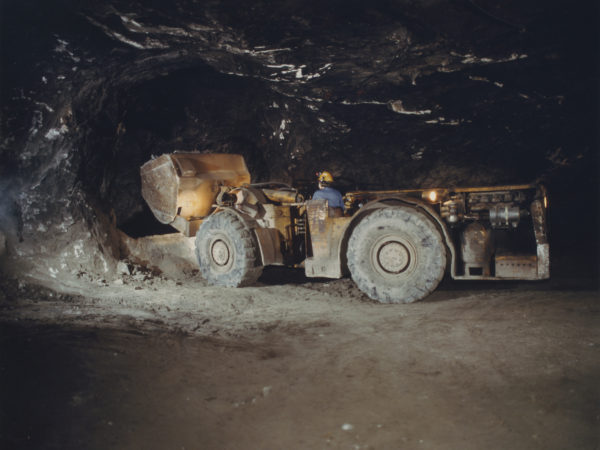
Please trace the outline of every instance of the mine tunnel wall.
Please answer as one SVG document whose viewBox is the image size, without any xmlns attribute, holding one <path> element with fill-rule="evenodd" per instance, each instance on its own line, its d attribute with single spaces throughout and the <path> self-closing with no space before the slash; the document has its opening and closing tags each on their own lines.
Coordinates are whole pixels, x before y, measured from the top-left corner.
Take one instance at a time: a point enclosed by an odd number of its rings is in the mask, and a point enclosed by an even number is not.
<svg viewBox="0 0 600 450">
<path fill-rule="evenodd" d="M 254 181 L 276 180 L 291 183 L 309 193 L 314 189 L 314 172 L 325 169 L 333 172 L 342 190 L 470 185 L 542 181 L 548 185 L 551 197 L 551 244 L 560 267 L 571 258 L 586 260 L 587 271 L 597 274 L 598 230 L 598 91 L 597 34 L 591 14 L 564 13 L 560 1 L 543 8 L 534 2 L 522 4 L 522 20 L 529 20 L 527 32 L 514 32 L 499 24 L 479 24 L 480 38 L 476 42 L 462 30 L 482 19 L 471 11 L 449 7 L 441 1 L 419 6 L 404 4 L 403 14 L 391 6 L 357 5 L 344 12 L 326 8 L 318 18 L 290 19 L 281 10 L 263 10 L 262 20 L 275 14 L 282 26 L 263 36 L 254 16 L 220 7 L 181 16 L 177 11 L 129 10 L 130 6 L 116 2 L 111 9 L 100 3 L 62 1 L 59 6 L 34 1 L 5 3 L 2 18 L 2 42 L 12 42 L 2 48 L 2 106 L 0 154 L 0 228 L 6 239 L 4 267 L 42 277 L 74 276 L 86 272 L 109 276 L 120 256 L 119 229 L 134 237 L 170 231 L 155 224 L 140 195 L 139 166 L 153 156 L 178 150 L 240 153 L 245 157 Z M 296 18 L 309 13 L 315 5 L 297 9 L 290 3 Z M 170 24 L 171 35 L 154 22 Z M 453 21 L 443 22 L 442 8 Z M 128 19 L 135 16 L 140 29 Z M 421 26 L 410 19 L 419 16 Z"/>
</svg>

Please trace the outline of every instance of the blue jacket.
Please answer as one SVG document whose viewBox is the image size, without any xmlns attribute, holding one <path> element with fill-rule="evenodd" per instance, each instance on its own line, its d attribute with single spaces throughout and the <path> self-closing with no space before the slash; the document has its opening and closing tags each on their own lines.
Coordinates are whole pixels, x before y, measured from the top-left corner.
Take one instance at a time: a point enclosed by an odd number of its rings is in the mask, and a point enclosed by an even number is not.
<svg viewBox="0 0 600 450">
<path fill-rule="evenodd" d="M 313 199 L 324 199 L 328 200 L 329 207 L 333 207 L 344 208 L 344 206 L 341 193 L 337 190 L 333 188 L 329 187 L 325 187 L 318 190 L 313 194 Z"/>
</svg>

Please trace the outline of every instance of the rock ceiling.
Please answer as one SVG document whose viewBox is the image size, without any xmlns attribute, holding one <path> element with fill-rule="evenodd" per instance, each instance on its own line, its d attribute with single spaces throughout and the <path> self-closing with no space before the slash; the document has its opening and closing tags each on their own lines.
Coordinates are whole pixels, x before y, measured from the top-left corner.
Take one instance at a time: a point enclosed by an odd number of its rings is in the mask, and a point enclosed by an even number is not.
<svg viewBox="0 0 600 450">
<path fill-rule="evenodd" d="M 176 150 L 222 151 L 244 153 L 255 180 L 276 179 L 304 186 L 317 169 L 328 168 L 347 187 L 398 187 L 540 181 L 557 184 L 569 177 L 595 179 L 597 163 L 598 15 L 595 5 L 573 7 L 565 2 L 468 0 L 328 1 L 123 1 L 101 2 L 65 0 L 54 2 L 6 0 L 2 6 L 2 99 L 0 187 L 5 192 L 0 204 L 5 229 L 12 229 L 16 238 L 38 246 L 50 233 L 59 233 L 67 243 L 78 233 L 106 243 L 110 221 L 123 225 L 144 209 L 139 193 L 138 166 L 153 155 Z M 57 238 L 48 253 L 61 251 L 66 244 Z M 22 246 L 24 256 L 36 253 Z"/>
</svg>

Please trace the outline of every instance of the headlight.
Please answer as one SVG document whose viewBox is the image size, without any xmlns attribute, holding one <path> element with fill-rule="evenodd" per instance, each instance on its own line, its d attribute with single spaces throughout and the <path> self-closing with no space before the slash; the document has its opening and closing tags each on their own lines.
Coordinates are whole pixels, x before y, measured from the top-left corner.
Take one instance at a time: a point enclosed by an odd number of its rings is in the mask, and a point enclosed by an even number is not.
<svg viewBox="0 0 600 450">
<path fill-rule="evenodd" d="M 440 196 L 437 191 L 433 190 L 429 190 L 427 191 L 423 191 L 422 196 L 423 199 L 427 200 L 432 203 L 439 201 L 440 197 Z"/>
</svg>

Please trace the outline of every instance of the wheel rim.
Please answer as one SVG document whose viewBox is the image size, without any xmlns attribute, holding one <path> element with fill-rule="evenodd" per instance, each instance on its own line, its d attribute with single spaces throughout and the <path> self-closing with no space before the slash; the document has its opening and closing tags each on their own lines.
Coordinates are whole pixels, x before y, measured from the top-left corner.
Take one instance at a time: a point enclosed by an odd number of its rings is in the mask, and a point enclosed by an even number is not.
<svg viewBox="0 0 600 450">
<path fill-rule="evenodd" d="M 372 247 L 371 256 L 372 265 L 376 268 L 377 272 L 385 276 L 396 276 L 405 273 L 410 273 L 416 265 L 416 260 L 417 254 L 413 245 L 407 240 L 395 235 L 387 235 L 379 238 Z"/>
<path fill-rule="evenodd" d="M 211 248 L 211 253 L 212 259 L 217 266 L 222 267 L 226 267 L 230 261 L 231 257 L 229 247 L 226 242 L 220 239 L 213 241 Z"/>
<path fill-rule="evenodd" d="M 383 271 L 392 274 L 397 274 L 403 272 L 409 266 L 411 257 L 409 252 L 405 245 L 397 241 L 387 241 L 381 245 L 377 251 L 376 258 L 377 256 L 377 263 Z"/>
</svg>

